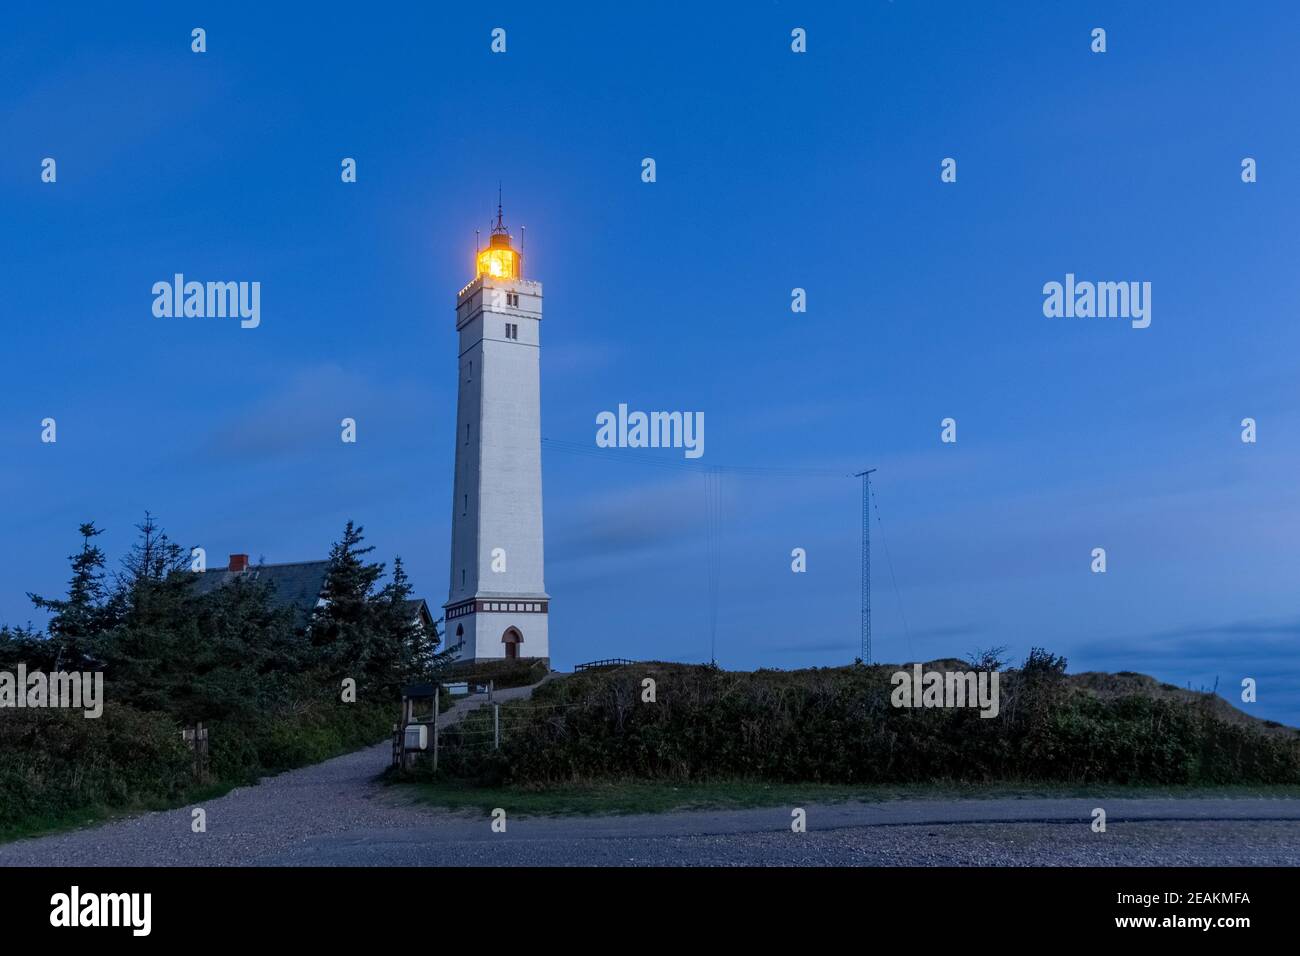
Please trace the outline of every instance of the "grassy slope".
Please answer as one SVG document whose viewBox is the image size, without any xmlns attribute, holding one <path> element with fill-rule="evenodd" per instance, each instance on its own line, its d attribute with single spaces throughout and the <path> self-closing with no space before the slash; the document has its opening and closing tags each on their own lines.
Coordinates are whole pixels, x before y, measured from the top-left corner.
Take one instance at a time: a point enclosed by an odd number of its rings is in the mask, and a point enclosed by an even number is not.
<svg viewBox="0 0 1300 956">
<path fill-rule="evenodd" d="M 1070 796 L 1300 798 L 1300 784 L 1189 786 L 1176 785 L 1140 786 L 1101 783 L 1084 785 L 1038 781 L 1008 781 L 979 784 L 949 781 L 910 784 L 860 785 L 734 780 L 696 781 L 631 779 L 591 780 L 548 784 L 485 786 L 468 779 L 406 780 L 401 787 L 411 798 L 440 807 L 486 812 L 505 803 L 525 814 L 643 813 L 683 809 L 726 808 L 861 801 L 870 802 L 907 798 L 1066 797 Z M 1298 731 L 1273 722 L 1258 720 L 1212 694 L 1181 689 L 1135 673 L 1108 674 L 1091 672 L 1065 678 L 1072 692 L 1106 700 L 1131 696 L 1176 700 L 1209 708 L 1223 723 L 1249 727 L 1262 733 L 1294 738 Z M 947 660 L 930 662 L 927 669 L 967 669 L 963 661 Z M 908 669 L 909 664 L 887 669 Z"/>
</svg>

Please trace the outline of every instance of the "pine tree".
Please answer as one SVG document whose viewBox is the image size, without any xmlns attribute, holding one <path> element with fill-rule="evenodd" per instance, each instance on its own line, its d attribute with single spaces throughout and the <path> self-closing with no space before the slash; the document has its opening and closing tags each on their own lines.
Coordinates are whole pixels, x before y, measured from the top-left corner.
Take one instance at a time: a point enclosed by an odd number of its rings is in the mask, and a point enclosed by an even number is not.
<svg viewBox="0 0 1300 956">
<path fill-rule="evenodd" d="M 430 680 L 448 665 L 455 653 L 451 650 L 438 652 L 440 637 L 437 621 L 426 632 L 411 601 L 412 589 L 401 558 L 395 557 L 391 579 L 380 592 L 376 601 L 376 628 L 384 638 L 384 653 L 393 664 L 388 683 L 406 683 Z"/>
<path fill-rule="evenodd" d="M 365 530 L 348 520 L 342 539 L 331 547 L 328 570 L 322 592 L 323 603 L 316 609 L 309 626 L 309 634 L 319 662 L 335 675 L 359 680 L 370 673 L 375 652 L 370 603 L 376 583 L 383 575 L 384 565 L 363 560 L 374 550 L 373 546 L 363 546 Z"/>
<path fill-rule="evenodd" d="M 143 582 L 164 582 L 172 573 L 189 570 L 188 552 L 170 540 L 168 536 L 156 523 L 152 514 L 146 510 L 144 521 L 136 527 L 140 534 L 137 541 L 121 562 L 122 571 L 117 576 L 116 584 L 121 592 L 133 593 Z"/>
<path fill-rule="evenodd" d="M 40 670 L 47 673 L 55 670 L 56 648 L 46 635 L 29 625 L 11 628 L 6 625 L 0 625 L 0 670 L 14 670 L 20 662 L 30 670 Z"/>
<path fill-rule="evenodd" d="M 310 638 L 319 662 L 336 678 L 349 677 L 381 693 L 392 693 L 403 683 L 426 678 L 450 659 L 450 652 L 439 655 L 436 649 L 438 633 L 436 624 L 430 634 L 421 631 L 410 603 L 411 586 L 400 558 L 396 560 L 390 581 L 377 591 L 385 566 L 381 563 L 367 562 L 364 557 L 374 551 L 373 547 L 364 546 L 364 529 L 348 521 L 342 539 L 331 548 L 330 565 L 323 591 L 324 604 L 317 609 L 310 624 Z"/>
<path fill-rule="evenodd" d="M 81 551 L 69 557 L 73 572 L 66 599 L 48 599 L 29 592 L 28 597 L 37 608 L 51 612 L 52 616 L 47 626 L 49 666 L 54 670 L 92 670 L 95 662 L 91 644 L 111 623 L 112 611 L 107 605 L 107 591 L 104 579 L 105 554 L 93 541 L 103 531 L 95 528 L 93 521 L 78 526 L 83 542 Z"/>
<path fill-rule="evenodd" d="M 267 713 L 337 694 L 338 679 L 353 676 L 373 701 L 392 698 L 400 684 L 429 680 L 450 661 L 453 651 L 438 652 L 439 627 L 421 628 L 404 564 L 396 558 L 390 579 L 380 587 L 385 565 L 367 560 L 374 549 L 365 545 L 363 529 L 349 522 L 332 550 L 322 598 L 305 631 L 295 625 L 294 609 L 277 606 L 270 585 L 249 576 L 203 594 L 196 592 L 187 552 L 172 542 L 148 512 L 111 588 L 105 584 L 105 556 L 94 540 L 101 534 L 92 522 L 81 525 L 82 549 L 70 557 L 73 572 L 65 599 L 29 595 L 36 606 L 52 614 L 45 633 L 28 628 L 0 628 L 0 666 L 21 663 L 44 670 L 103 670 L 111 699 L 145 710 L 164 711 L 181 721 L 237 719 L 255 723 Z"/>
<path fill-rule="evenodd" d="M 218 720 L 234 716 L 253 719 L 280 709 L 290 695 L 290 688 L 302 687 L 302 674 L 308 662 L 304 636 L 295 628 L 293 608 L 276 606 L 268 583 L 242 577 L 190 603 L 196 620 L 196 644 L 189 652 L 190 683 L 183 691 L 187 720 Z"/>
<path fill-rule="evenodd" d="M 185 550 L 170 540 L 147 511 L 136 542 L 122 562 L 109 603 L 116 624 L 98 643 L 107 681 L 111 684 L 113 697 L 146 709 L 167 711 L 183 718 L 189 717 L 189 704 L 194 698 L 194 660 L 205 652 L 200 639 L 192 585 L 194 580 Z"/>
</svg>

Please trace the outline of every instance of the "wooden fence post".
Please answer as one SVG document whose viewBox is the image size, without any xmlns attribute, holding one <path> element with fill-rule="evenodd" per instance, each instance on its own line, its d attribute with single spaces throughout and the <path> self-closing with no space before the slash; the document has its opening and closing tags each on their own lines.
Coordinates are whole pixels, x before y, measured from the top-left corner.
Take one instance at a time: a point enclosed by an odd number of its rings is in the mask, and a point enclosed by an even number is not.
<svg viewBox="0 0 1300 956">
<path fill-rule="evenodd" d="M 197 722 L 193 727 L 184 727 L 181 731 L 181 737 L 187 748 L 191 750 L 191 766 L 192 776 L 200 783 L 206 780 L 208 773 L 208 731 L 201 722 Z"/>
</svg>

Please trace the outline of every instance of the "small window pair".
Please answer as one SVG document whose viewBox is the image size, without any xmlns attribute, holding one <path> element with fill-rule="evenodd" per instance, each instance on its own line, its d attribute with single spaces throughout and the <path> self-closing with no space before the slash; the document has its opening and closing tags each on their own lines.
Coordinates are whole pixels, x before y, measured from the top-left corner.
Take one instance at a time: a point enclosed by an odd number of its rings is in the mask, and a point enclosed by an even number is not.
<svg viewBox="0 0 1300 956">
<path fill-rule="evenodd" d="M 507 339 L 518 340 L 518 324 L 506 323 L 505 328 L 505 336 Z"/>
</svg>

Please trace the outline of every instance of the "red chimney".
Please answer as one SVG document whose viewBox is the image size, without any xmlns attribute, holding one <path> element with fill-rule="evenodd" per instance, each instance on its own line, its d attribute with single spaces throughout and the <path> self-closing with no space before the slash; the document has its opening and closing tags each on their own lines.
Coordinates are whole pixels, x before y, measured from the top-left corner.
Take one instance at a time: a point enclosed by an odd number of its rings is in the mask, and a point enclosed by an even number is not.
<svg viewBox="0 0 1300 956">
<path fill-rule="evenodd" d="M 249 563 L 249 556 L 246 554 L 231 554 L 229 557 L 229 563 L 228 570 L 232 572 L 241 572 L 247 570 Z"/>
</svg>

